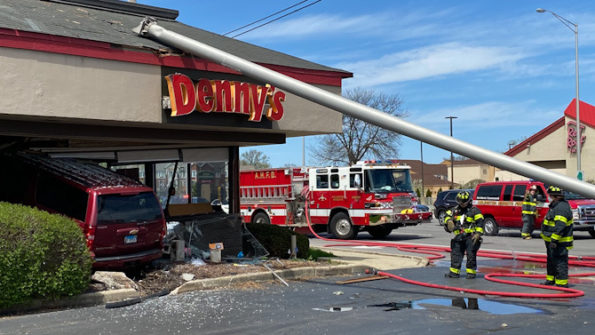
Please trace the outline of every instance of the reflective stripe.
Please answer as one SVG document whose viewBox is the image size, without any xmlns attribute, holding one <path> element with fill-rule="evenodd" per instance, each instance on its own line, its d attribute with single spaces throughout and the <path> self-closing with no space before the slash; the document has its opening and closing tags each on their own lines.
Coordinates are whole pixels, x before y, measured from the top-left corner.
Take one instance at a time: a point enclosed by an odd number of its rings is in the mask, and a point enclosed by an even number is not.
<svg viewBox="0 0 595 335">
<path fill-rule="evenodd" d="M 550 237 L 545 235 L 542 232 L 540 235 L 543 240 L 547 242 L 551 242 L 551 238 Z"/>
<path fill-rule="evenodd" d="M 476 227 L 475 231 L 480 233 L 482 234 L 484 233 L 484 229 L 481 227 Z"/>
<path fill-rule="evenodd" d="M 559 215 L 557 215 L 554 217 L 554 221 L 561 221 L 567 224 L 568 222 L 567 218 L 563 216 Z"/>
<path fill-rule="evenodd" d="M 455 269 L 457 268 L 450 267 L 450 271 L 453 273 L 458 274 L 460 273 L 460 269 Z"/>
<path fill-rule="evenodd" d="M 476 221 L 480 219 L 484 219 L 483 215 L 480 213 L 478 215 L 477 213 L 474 217 L 474 221 L 475 219 Z"/>
<path fill-rule="evenodd" d="M 555 284 L 558 285 L 567 285 L 568 283 L 568 279 L 555 279 Z"/>
<path fill-rule="evenodd" d="M 559 241 L 562 242 L 566 242 L 568 243 L 573 242 L 573 236 L 566 236 L 568 237 L 563 237 L 559 238 Z"/>
<path fill-rule="evenodd" d="M 475 269 L 471 269 L 467 268 L 466 271 L 468 273 L 476 274 L 476 270 Z"/>
<path fill-rule="evenodd" d="M 552 275 L 546 275 L 546 280 L 552 282 L 554 281 L 554 276 Z"/>
<path fill-rule="evenodd" d="M 560 235 L 553 233 L 551 236 L 551 240 L 559 241 L 561 237 Z"/>
<path fill-rule="evenodd" d="M 551 227 L 555 226 L 555 221 L 551 221 L 546 219 L 547 220 L 544 220 L 542 224 L 548 226 L 553 226 Z"/>
<path fill-rule="evenodd" d="M 524 210 L 523 209 L 522 214 L 528 214 L 530 215 L 535 214 L 535 211 L 528 211 Z"/>
<path fill-rule="evenodd" d="M 464 231 L 466 233 L 473 233 L 474 231 L 474 229 L 472 228 L 465 228 Z"/>
<path fill-rule="evenodd" d="M 525 205 L 534 206 L 538 205 L 534 202 L 523 202 L 522 204 Z"/>
</svg>

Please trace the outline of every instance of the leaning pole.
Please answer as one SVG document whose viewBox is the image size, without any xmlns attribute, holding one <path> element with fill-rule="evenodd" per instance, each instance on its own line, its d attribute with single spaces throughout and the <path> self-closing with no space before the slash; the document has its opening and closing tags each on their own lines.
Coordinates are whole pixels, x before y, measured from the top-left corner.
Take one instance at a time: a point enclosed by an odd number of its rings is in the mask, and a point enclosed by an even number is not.
<svg viewBox="0 0 595 335">
<path fill-rule="evenodd" d="M 197 56 L 204 58 L 239 72 L 246 76 L 272 85 L 303 98 L 372 124 L 470 158 L 549 184 L 556 185 L 570 191 L 578 193 L 591 198 L 595 198 L 595 186 L 548 170 L 543 168 L 457 139 L 413 124 L 396 117 L 305 83 L 210 46 L 159 26 L 153 18 L 145 18 L 133 31 L 141 36 L 147 37 Z"/>
</svg>

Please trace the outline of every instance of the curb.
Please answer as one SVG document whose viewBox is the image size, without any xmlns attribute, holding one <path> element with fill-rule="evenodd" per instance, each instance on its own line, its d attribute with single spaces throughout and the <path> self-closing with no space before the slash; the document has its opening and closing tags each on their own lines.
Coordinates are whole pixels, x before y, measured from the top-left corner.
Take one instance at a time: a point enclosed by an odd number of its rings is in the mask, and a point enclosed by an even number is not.
<svg viewBox="0 0 595 335">
<path fill-rule="evenodd" d="M 134 303 L 142 301 L 142 298 L 136 290 L 132 289 L 119 289 L 117 290 L 112 290 L 88 293 L 84 293 L 73 297 L 63 298 L 57 300 L 39 299 L 34 300 L 26 304 L 13 306 L 6 309 L 0 309 L 0 316 L 51 309 L 77 308 L 95 306 L 105 304 L 112 305 L 116 307 L 126 306 L 128 301 Z M 232 284 L 250 281 L 254 282 L 271 281 L 277 280 L 273 273 L 269 272 L 258 272 L 214 278 L 194 280 L 183 284 L 169 293 L 170 295 L 174 295 L 197 290 L 220 288 L 224 288 Z M 334 276 L 364 273 L 370 266 L 356 265 L 328 265 L 330 266 L 309 267 L 280 270 L 274 272 L 284 279 L 291 280 L 297 280 L 317 277 Z"/>
<path fill-rule="evenodd" d="M 57 300 L 40 299 L 36 299 L 26 304 L 13 306 L 7 309 L 0 309 L 0 315 L 7 315 L 35 311 L 43 309 L 58 309 L 63 308 L 86 307 L 110 303 L 126 300 L 137 299 L 141 297 L 135 289 L 118 289 L 116 290 L 111 290 L 81 294 L 73 297 L 61 298 Z"/>
</svg>

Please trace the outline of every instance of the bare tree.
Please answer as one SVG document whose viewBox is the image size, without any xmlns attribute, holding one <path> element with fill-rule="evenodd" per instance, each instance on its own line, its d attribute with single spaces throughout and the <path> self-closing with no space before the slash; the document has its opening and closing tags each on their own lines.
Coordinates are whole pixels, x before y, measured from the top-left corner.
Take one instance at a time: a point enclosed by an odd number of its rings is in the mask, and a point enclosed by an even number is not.
<svg viewBox="0 0 595 335">
<path fill-rule="evenodd" d="M 312 157 L 321 163 L 334 165 L 347 164 L 353 164 L 365 158 L 397 158 L 399 139 L 399 135 L 393 132 L 346 115 L 343 118 L 343 132 L 339 134 L 324 135 L 319 144 L 312 148 Z M 402 100 L 396 95 L 388 95 L 371 90 L 356 88 L 344 92 L 344 96 L 349 99 L 395 116 L 402 117 L 406 115 L 401 109 Z"/>
<path fill-rule="evenodd" d="M 252 149 L 241 154 L 240 167 L 246 169 L 262 169 L 271 167 L 268 156 L 262 152 L 257 150 Z"/>
</svg>

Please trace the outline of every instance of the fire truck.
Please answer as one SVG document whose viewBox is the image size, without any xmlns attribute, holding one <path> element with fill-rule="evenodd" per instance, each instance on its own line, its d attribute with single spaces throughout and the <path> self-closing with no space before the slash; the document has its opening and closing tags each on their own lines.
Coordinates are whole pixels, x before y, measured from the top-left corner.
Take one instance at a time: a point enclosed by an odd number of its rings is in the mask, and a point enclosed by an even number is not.
<svg viewBox="0 0 595 335">
<path fill-rule="evenodd" d="M 264 223 L 299 228 L 308 227 L 308 217 L 315 231 L 331 233 L 340 239 L 354 239 L 360 230 L 366 230 L 375 238 L 384 238 L 395 228 L 418 224 L 431 218 L 431 211 L 418 211 L 418 200 L 412 190 L 410 166 L 400 165 L 394 160 L 385 161 L 369 160 L 345 167 L 303 168 L 284 168 L 240 171 L 240 211 L 245 222 Z"/>
</svg>

